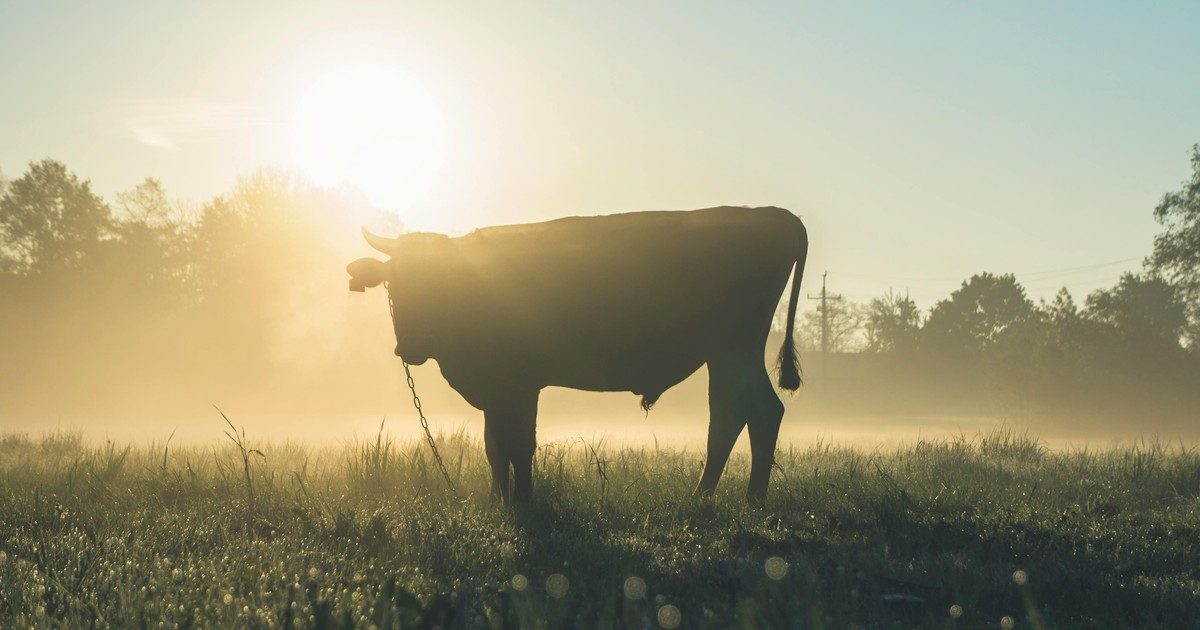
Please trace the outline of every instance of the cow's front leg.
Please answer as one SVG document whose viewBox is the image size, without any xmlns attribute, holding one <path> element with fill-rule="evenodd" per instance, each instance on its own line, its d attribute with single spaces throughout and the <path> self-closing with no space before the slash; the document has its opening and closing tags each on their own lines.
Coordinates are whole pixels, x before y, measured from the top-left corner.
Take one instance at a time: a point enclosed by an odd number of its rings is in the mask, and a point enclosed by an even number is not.
<svg viewBox="0 0 1200 630">
<path fill-rule="evenodd" d="M 534 454 L 536 447 L 535 415 L 528 421 L 528 429 L 518 439 L 514 441 L 511 462 L 512 462 L 514 482 L 513 498 L 516 503 L 526 503 L 531 499 L 533 486 L 532 473 Z"/>
<path fill-rule="evenodd" d="M 536 447 L 536 425 L 538 390 L 526 391 L 515 390 L 506 393 L 503 397 L 489 405 L 485 410 L 485 443 L 493 474 L 493 492 L 507 503 L 511 497 L 508 491 L 509 467 L 511 466 L 513 479 L 512 500 L 518 503 L 527 502 L 532 496 L 532 470 L 534 451 Z"/>
<path fill-rule="evenodd" d="M 492 476 L 492 496 L 501 500 L 506 504 L 509 500 L 509 470 L 510 464 L 504 443 L 503 432 L 499 427 L 500 421 L 495 418 L 493 413 L 485 411 L 485 432 L 484 437 L 486 454 L 491 468 Z"/>
</svg>

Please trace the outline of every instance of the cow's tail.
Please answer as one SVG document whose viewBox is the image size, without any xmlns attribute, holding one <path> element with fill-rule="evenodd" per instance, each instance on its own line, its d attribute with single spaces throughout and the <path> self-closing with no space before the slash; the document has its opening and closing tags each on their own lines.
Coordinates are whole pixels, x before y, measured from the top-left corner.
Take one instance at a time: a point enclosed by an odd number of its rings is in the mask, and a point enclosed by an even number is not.
<svg viewBox="0 0 1200 630">
<path fill-rule="evenodd" d="M 779 357 L 779 386 L 783 389 L 794 391 L 798 389 L 802 383 L 800 362 L 795 345 L 794 335 L 795 321 L 802 279 L 804 271 L 808 248 L 808 240 L 806 228 L 797 220 L 799 224 L 799 231 L 786 322 L 785 334 Z"/>
</svg>

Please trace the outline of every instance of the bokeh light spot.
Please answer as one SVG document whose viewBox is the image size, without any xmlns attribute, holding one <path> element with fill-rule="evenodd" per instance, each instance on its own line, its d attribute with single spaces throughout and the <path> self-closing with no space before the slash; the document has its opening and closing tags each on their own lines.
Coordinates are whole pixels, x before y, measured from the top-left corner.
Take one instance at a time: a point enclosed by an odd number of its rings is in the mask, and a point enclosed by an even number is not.
<svg viewBox="0 0 1200 630">
<path fill-rule="evenodd" d="M 764 564 L 764 568 L 767 575 L 770 579 L 778 581 L 783 579 L 787 575 L 789 568 L 789 563 L 783 558 L 776 556 L 768 557 Z"/>
<path fill-rule="evenodd" d="M 681 612 L 676 606 L 668 604 L 660 607 L 657 613 L 657 619 L 660 626 L 665 629 L 673 629 L 679 627 L 682 617 Z"/>
<path fill-rule="evenodd" d="M 641 577 L 633 576 L 628 578 L 624 581 L 623 590 L 626 598 L 632 600 L 639 600 L 645 598 L 647 591 L 647 586 L 645 582 Z"/>
<path fill-rule="evenodd" d="M 564 574 L 556 573 L 549 576 L 546 581 L 546 589 L 548 594 L 555 598 L 561 598 L 565 597 L 569 589 L 569 580 Z"/>
<path fill-rule="evenodd" d="M 528 586 L 528 578 L 524 575 L 518 573 L 511 578 L 510 583 L 513 589 L 517 591 L 524 591 Z"/>
</svg>

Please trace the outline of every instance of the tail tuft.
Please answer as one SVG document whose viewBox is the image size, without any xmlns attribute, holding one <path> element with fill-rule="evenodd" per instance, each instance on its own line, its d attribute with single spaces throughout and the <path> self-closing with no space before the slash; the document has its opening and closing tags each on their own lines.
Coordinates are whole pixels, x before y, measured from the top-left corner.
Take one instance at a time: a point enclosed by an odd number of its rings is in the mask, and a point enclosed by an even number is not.
<svg viewBox="0 0 1200 630">
<path fill-rule="evenodd" d="M 781 348 L 779 359 L 779 378 L 778 383 L 780 388 L 791 391 L 797 390 L 802 385 L 802 376 L 798 354 L 792 339 L 792 335 L 788 334 L 784 344 Z"/>
<path fill-rule="evenodd" d="M 783 390 L 796 391 L 802 383 L 801 372 L 798 354 L 795 346 L 794 335 L 795 321 L 801 283 L 805 266 L 808 248 L 807 232 L 802 223 L 799 223 L 797 248 L 788 306 L 785 335 L 784 341 L 780 351 L 779 360 L 779 385 Z"/>
</svg>

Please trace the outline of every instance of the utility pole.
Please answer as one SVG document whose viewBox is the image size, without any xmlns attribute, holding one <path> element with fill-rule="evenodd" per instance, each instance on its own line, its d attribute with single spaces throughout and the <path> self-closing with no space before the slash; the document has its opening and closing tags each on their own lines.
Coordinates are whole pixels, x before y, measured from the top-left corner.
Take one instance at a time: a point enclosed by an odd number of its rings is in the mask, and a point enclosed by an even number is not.
<svg viewBox="0 0 1200 630">
<path fill-rule="evenodd" d="M 829 351 L 829 338 L 830 326 L 828 304 L 828 300 L 840 300 L 844 298 L 839 294 L 829 295 L 827 291 L 826 281 L 828 272 L 826 270 L 822 275 L 822 285 L 820 295 L 815 296 L 810 293 L 807 297 L 811 300 L 819 300 L 818 311 L 821 317 L 821 339 L 820 339 L 822 359 L 822 372 L 824 376 L 826 372 L 826 362 Z"/>
</svg>

